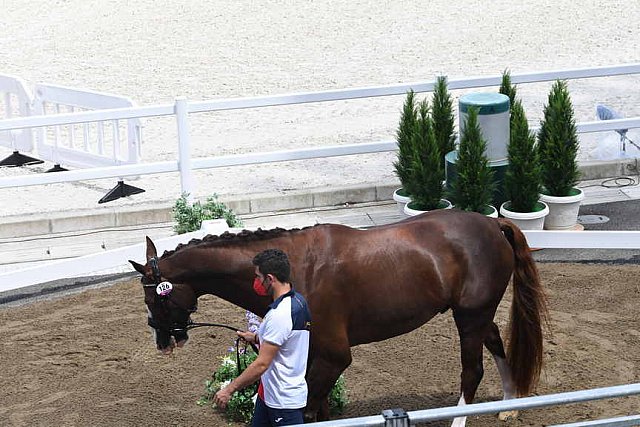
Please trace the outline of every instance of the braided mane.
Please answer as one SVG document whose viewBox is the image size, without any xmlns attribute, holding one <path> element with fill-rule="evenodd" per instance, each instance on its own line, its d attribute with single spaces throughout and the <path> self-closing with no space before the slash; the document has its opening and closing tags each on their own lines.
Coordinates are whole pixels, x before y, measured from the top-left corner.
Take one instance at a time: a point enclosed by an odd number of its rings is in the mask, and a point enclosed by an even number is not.
<svg viewBox="0 0 640 427">
<path fill-rule="evenodd" d="M 220 235 L 207 235 L 202 239 L 193 239 L 185 244 L 178 244 L 175 250 L 167 250 L 162 254 L 161 259 L 172 255 L 187 248 L 198 246 L 209 247 L 215 247 L 233 244 L 265 240 L 278 237 L 286 233 L 294 233 L 314 227 L 318 224 L 312 226 L 308 226 L 301 229 L 296 228 L 290 229 L 276 228 L 268 230 L 264 230 L 260 228 L 254 231 L 244 230 L 238 233 L 233 233 L 225 232 Z"/>
</svg>

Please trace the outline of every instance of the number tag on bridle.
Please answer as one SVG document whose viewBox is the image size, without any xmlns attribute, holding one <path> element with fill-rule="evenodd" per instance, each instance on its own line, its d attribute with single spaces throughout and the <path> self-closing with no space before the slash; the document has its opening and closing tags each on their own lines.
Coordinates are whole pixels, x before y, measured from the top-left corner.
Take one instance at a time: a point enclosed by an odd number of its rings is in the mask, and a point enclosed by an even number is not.
<svg viewBox="0 0 640 427">
<path fill-rule="evenodd" d="M 157 285 L 156 289 L 156 293 L 161 296 L 165 296 L 172 292 L 173 287 L 171 283 L 166 281 Z"/>
</svg>

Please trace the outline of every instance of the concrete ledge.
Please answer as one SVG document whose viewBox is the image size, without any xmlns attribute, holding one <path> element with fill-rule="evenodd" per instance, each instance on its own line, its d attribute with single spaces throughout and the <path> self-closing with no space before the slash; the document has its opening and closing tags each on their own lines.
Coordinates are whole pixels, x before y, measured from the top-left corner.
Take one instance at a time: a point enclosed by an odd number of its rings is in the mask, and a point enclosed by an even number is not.
<svg viewBox="0 0 640 427">
<path fill-rule="evenodd" d="M 4 217 L 0 225 L 0 238 L 9 238 L 84 230 L 165 223 L 173 222 L 172 210 L 173 202 L 162 201 L 118 208 L 96 209 Z M 244 196 L 220 196 L 220 200 L 239 215 L 257 213 L 304 209 L 345 204 L 361 203 L 392 200 L 393 191 L 400 186 L 397 181 L 388 183 L 327 187 L 276 193 L 249 194 Z M 586 162 L 580 163 L 581 180 L 593 180 L 638 174 L 638 159 L 620 159 L 611 161 Z"/>
<path fill-rule="evenodd" d="M 312 194 L 313 198 L 313 207 L 333 206 L 348 203 L 359 203 L 377 201 L 376 194 L 376 187 L 372 186 L 352 186 L 348 187 L 344 187 L 328 190 L 321 190 Z"/>
<path fill-rule="evenodd" d="M 280 194 L 269 194 L 256 197 L 250 199 L 251 213 L 277 211 L 313 207 L 313 193 L 309 192 L 290 192 L 292 193 Z"/>
<path fill-rule="evenodd" d="M 579 169 L 581 173 L 580 180 L 589 180 L 604 179 L 614 177 L 632 175 L 639 173 L 638 164 L 638 159 L 631 158 L 629 159 L 623 159 L 608 161 L 594 161 L 584 162 L 579 165 Z"/>
</svg>

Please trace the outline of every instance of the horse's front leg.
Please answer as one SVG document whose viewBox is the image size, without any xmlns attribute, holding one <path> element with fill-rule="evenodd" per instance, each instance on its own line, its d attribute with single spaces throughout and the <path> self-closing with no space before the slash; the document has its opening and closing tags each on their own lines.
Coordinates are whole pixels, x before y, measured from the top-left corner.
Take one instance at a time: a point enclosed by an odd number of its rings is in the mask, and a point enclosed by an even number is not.
<svg viewBox="0 0 640 427">
<path fill-rule="evenodd" d="M 328 397 L 330 392 L 340 375 L 350 364 L 352 359 L 349 345 L 345 339 L 345 343 L 336 348 L 335 341 L 330 342 L 333 348 L 329 349 L 326 346 L 321 352 L 315 351 L 313 356 L 310 360 L 309 368 L 307 373 L 308 395 L 307 403 L 304 416 L 306 423 L 318 421 L 325 421 L 329 419 L 329 408 Z"/>
</svg>

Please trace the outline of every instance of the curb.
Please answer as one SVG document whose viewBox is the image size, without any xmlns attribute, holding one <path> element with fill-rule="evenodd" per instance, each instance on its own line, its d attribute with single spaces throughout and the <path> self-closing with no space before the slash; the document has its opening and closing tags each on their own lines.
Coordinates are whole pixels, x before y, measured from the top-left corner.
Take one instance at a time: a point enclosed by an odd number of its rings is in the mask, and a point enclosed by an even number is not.
<svg viewBox="0 0 640 427">
<path fill-rule="evenodd" d="M 0 239 L 62 233 L 77 231 L 172 223 L 173 219 L 172 212 L 174 202 L 154 202 L 138 205 L 113 208 L 92 209 L 28 215 L 20 215 L 4 217 L 0 226 Z M 288 191 L 283 193 L 264 193 L 249 195 L 245 198 L 221 195 L 219 199 L 237 214 L 242 215 L 342 205 L 347 204 L 386 201 L 391 200 L 393 192 L 398 186 L 398 184 L 335 187 L 331 189 L 321 188 Z"/>
<path fill-rule="evenodd" d="M 166 201 L 114 208 L 106 208 L 12 216 L 4 217 L 0 226 L 0 238 L 10 238 L 61 233 L 75 231 L 169 223 L 173 221 L 172 213 L 173 203 Z M 357 203 L 391 201 L 394 190 L 399 186 L 398 182 L 389 183 L 315 188 L 282 192 L 251 194 L 242 197 L 221 195 L 220 200 L 239 215 L 323 207 Z M 638 173 L 638 159 L 620 159 L 612 161 L 598 161 L 584 162 L 579 165 L 582 180 L 596 180 Z"/>
</svg>

